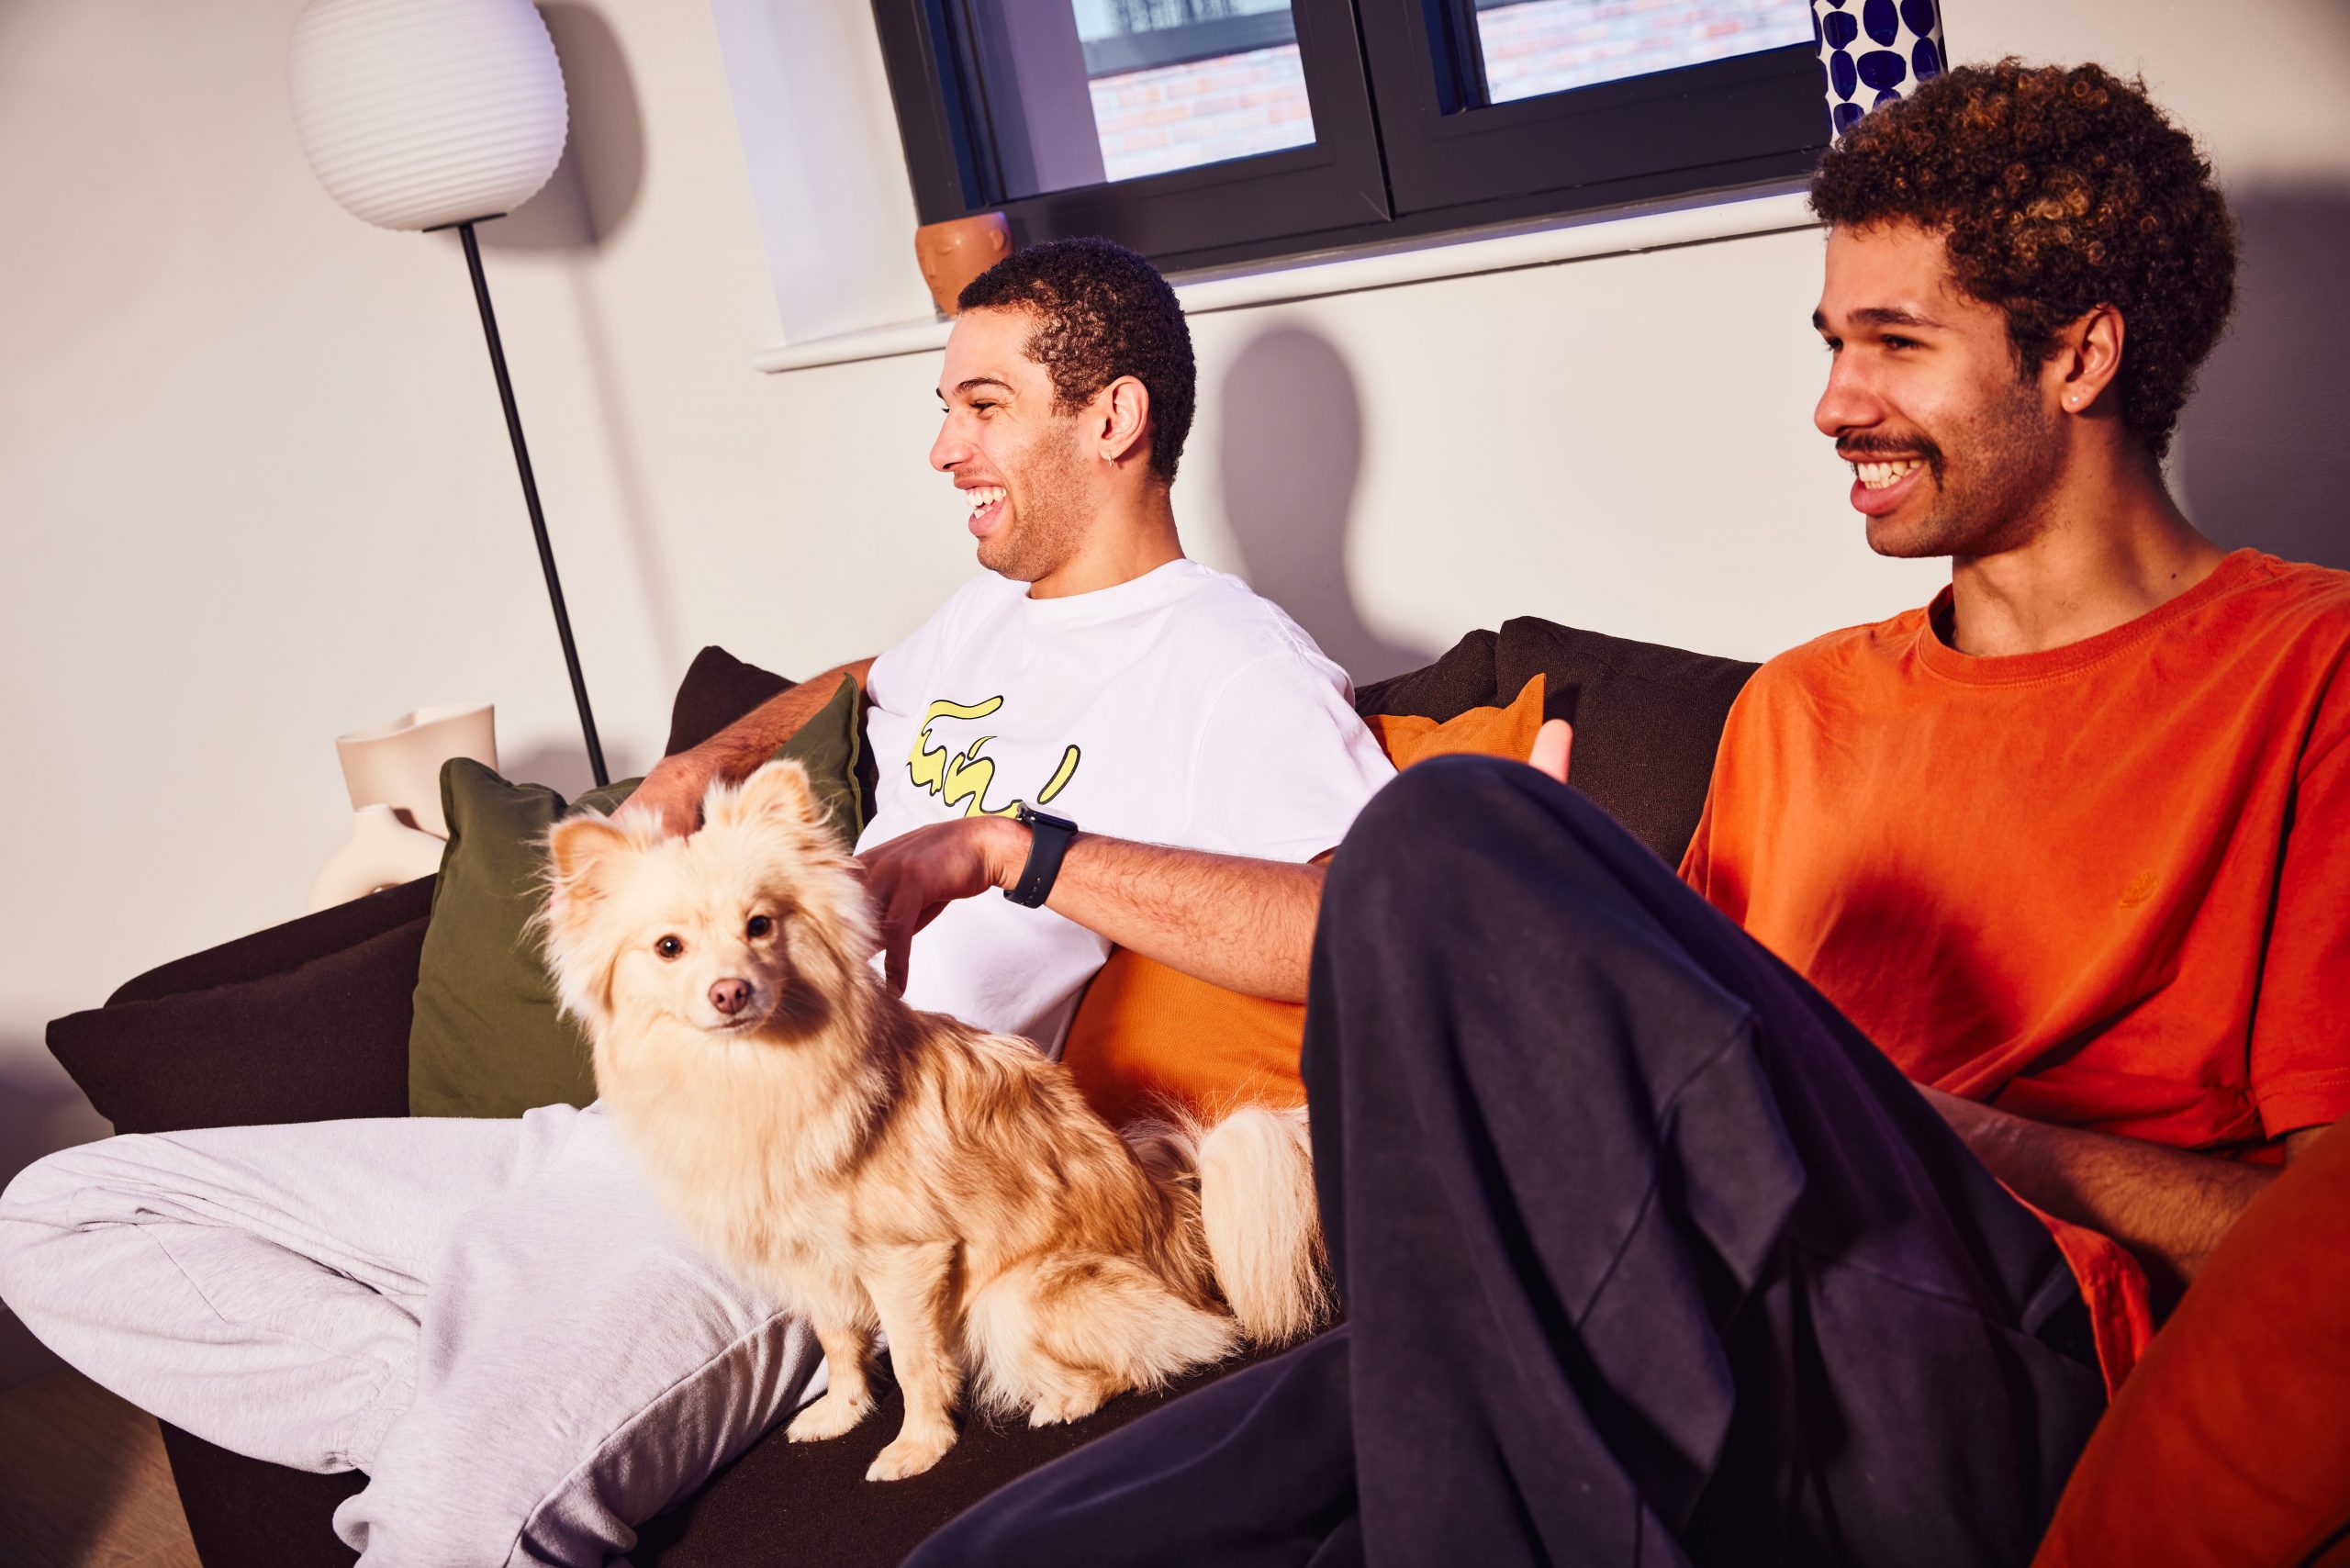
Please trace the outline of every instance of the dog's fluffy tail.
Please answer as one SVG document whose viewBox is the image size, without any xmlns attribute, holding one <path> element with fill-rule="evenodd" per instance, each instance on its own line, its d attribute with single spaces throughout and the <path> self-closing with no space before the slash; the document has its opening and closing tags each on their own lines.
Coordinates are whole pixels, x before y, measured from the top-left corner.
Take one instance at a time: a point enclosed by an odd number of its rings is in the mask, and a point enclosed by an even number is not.
<svg viewBox="0 0 2350 1568">
<path fill-rule="evenodd" d="M 1314 1332 L 1329 1318 L 1333 1304 L 1316 1206 L 1306 1112 L 1244 1105 L 1209 1127 L 1197 1139 L 1197 1171 L 1202 1228 L 1219 1287 L 1248 1340 L 1261 1346 L 1281 1345 Z"/>
</svg>

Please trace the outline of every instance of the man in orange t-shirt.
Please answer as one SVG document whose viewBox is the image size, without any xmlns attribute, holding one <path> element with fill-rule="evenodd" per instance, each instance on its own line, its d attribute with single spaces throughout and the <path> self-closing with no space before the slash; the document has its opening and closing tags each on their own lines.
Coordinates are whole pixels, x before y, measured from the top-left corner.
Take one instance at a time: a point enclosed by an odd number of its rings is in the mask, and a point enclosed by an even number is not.
<svg viewBox="0 0 2350 1568">
<path fill-rule="evenodd" d="M 1534 764 L 1448 757 L 1409 770 L 1372 800 L 1329 869 L 1315 942 L 1304 1060 L 1324 1218 L 1348 1323 L 1300 1350 L 1227 1378 L 1002 1491 L 929 1543 L 915 1562 L 2022 1563 L 2087 1434 L 2153 1325 L 2148 1304 L 2186 1284 L 2267 1183 L 2350 1105 L 2350 577 L 2213 545 L 2172 503 L 2159 466 L 2189 383 L 2232 303 L 2234 230 L 2206 162 L 2139 89 L 2095 67 L 1955 70 L 1867 117 L 1826 157 L 1812 198 L 1830 232 L 1816 323 L 1833 358 L 1815 420 L 1856 471 L 1852 498 L 1880 554 L 1952 557 L 1952 586 L 1925 610 L 1825 637 L 1764 666 L 1729 715 L 1706 812 L 1677 879 L 1570 789 L 1564 726 L 1546 726 Z M 2249 1429 L 2263 1480 L 2322 1526 L 2342 1445 Z M 2303 1357 L 2343 1358 L 2268 1295 L 2279 1380 Z M 2210 1475 L 2147 1479 L 2171 1506 L 2212 1506 Z M 1186 968 L 1184 933 L 1136 927 L 1132 943 Z M 2350 1290 L 2350 1260 L 2319 1256 L 2298 1274 Z M 2304 1231 L 2283 1214 L 2261 1232 L 2289 1249 Z"/>
<path fill-rule="evenodd" d="M 1953 583 L 1928 608 L 1824 636 L 1766 664 L 1734 705 L 1682 878 L 1817 988 L 1916 1081 L 1994 1174 L 2059 1224 L 2088 1293 L 2109 1377 L 2117 1383 L 2149 1331 L 2138 1273 L 2102 1236 L 2135 1255 L 2161 1300 L 2176 1294 L 2278 1166 L 2350 1108 L 2350 575 L 2213 545 L 2177 510 L 2159 470 L 2190 375 L 2215 339 L 2232 297 L 2232 230 L 2193 146 L 2134 91 L 2104 73 L 1957 73 L 1913 111 L 1873 118 L 1824 164 L 1812 200 L 1831 229 L 1817 327 L 1834 357 L 1815 421 L 1856 469 L 1852 498 L 1879 554 L 1953 558 Z"/>
</svg>

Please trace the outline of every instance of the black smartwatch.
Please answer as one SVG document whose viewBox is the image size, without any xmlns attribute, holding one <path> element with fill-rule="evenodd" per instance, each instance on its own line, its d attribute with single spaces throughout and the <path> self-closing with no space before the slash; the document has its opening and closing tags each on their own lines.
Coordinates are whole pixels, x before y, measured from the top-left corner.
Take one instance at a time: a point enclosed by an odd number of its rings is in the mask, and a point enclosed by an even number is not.
<svg viewBox="0 0 2350 1568">
<path fill-rule="evenodd" d="M 1015 820 L 1031 829 L 1031 848 L 1021 875 L 1013 886 L 1004 890 L 1004 896 L 1013 902 L 1032 908 L 1045 905 L 1069 845 L 1079 831 L 1074 821 L 1035 811 L 1023 801 L 1015 807 Z"/>
</svg>

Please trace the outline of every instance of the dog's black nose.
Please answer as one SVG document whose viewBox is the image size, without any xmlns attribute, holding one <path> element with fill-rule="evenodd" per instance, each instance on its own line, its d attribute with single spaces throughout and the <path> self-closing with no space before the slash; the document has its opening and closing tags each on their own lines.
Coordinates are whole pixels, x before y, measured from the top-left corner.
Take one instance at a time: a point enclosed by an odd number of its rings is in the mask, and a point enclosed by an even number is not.
<svg viewBox="0 0 2350 1568">
<path fill-rule="evenodd" d="M 723 1015 L 731 1016 L 740 1012 L 748 1002 L 752 991 L 750 983 L 741 979 L 725 979 L 713 983 L 709 993 L 711 1003 Z"/>
</svg>

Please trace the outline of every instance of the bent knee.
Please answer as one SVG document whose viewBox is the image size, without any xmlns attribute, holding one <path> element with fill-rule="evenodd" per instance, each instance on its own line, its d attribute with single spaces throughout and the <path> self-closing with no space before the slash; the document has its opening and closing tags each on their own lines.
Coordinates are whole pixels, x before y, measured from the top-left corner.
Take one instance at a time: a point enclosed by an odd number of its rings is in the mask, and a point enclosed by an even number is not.
<svg viewBox="0 0 2350 1568">
<path fill-rule="evenodd" d="M 1624 831 L 1588 799 L 1515 758 L 1456 754 L 1410 766 L 1371 798 L 1356 819 L 1332 866 L 1332 886 L 1361 903 L 1425 897 L 1454 886 L 1464 875 L 1504 876 L 1535 856 L 1586 857 Z"/>
<path fill-rule="evenodd" d="M 31 1260 L 35 1249 L 70 1228 L 73 1221 L 69 1205 L 95 1180 L 90 1144 L 55 1151 L 22 1169 L 0 1192 L 0 1297 L 21 1316 L 33 1306 L 41 1286 L 58 1283 L 55 1261 L 45 1253 L 39 1264 Z"/>
<path fill-rule="evenodd" d="M 1357 869 L 1410 862 L 1421 848 L 1457 841 L 1494 802 L 1509 799 L 1520 784 L 1509 775 L 1523 770 L 1531 780 L 1540 777 L 1505 758 L 1468 755 L 1438 757 L 1407 767 L 1377 791 L 1361 809 L 1340 846 L 1336 863 L 1343 867 L 1353 861 Z"/>
<path fill-rule="evenodd" d="M 159 1165 L 151 1152 L 161 1140 L 150 1134 L 120 1134 L 59 1149 L 28 1165 L 0 1191 L 0 1217 L 24 1217 L 53 1213 L 68 1203 L 85 1208 L 91 1193 L 133 1191 L 149 1186 L 161 1187 Z"/>
<path fill-rule="evenodd" d="M 104 1151 L 111 1145 L 124 1143 L 131 1134 L 58 1149 L 26 1166 L 0 1190 L 0 1220 L 29 1218 L 55 1211 L 60 1204 L 96 1184 L 107 1161 Z"/>
</svg>

